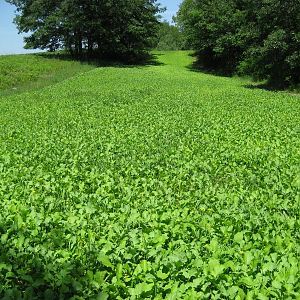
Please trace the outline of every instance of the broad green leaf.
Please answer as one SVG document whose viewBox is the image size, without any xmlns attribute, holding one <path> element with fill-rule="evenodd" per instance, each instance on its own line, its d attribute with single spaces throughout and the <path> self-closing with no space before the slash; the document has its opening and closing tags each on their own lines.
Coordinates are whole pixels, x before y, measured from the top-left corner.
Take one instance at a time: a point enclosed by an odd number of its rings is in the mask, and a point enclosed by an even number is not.
<svg viewBox="0 0 300 300">
<path fill-rule="evenodd" d="M 224 267 L 225 266 L 221 265 L 218 259 L 210 259 L 208 263 L 208 267 L 209 271 L 214 277 L 218 277 L 219 275 L 223 273 Z"/>
<path fill-rule="evenodd" d="M 105 266 L 111 268 L 113 268 L 113 266 L 108 256 L 100 252 L 97 258 L 97 260 L 103 264 Z"/>
</svg>

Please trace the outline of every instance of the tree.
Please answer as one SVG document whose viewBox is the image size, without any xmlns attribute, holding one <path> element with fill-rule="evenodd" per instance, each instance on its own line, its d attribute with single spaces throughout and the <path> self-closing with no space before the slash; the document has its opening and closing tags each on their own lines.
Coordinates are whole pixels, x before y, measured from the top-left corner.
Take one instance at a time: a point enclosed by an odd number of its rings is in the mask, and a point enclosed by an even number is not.
<svg viewBox="0 0 300 300">
<path fill-rule="evenodd" d="M 35 48 L 46 49 L 53 51 L 60 49 L 66 49 L 75 55 L 80 55 L 84 52 L 90 54 L 120 56 L 136 55 L 141 52 L 150 48 L 154 45 L 157 33 L 159 23 L 158 18 L 158 14 L 161 10 L 160 4 L 156 4 L 157 0 L 5 0 L 17 7 L 17 17 L 14 19 L 20 32 L 30 33 L 29 37 L 25 37 L 26 48 Z"/>
<path fill-rule="evenodd" d="M 283 88 L 292 85 L 296 85 L 300 83 L 300 0 L 262 0 L 256 5 L 255 16 L 255 20 L 253 27 L 257 33 L 256 38 L 249 46 L 245 52 L 239 67 L 241 73 L 251 74 L 257 79 L 267 79 L 273 86 Z"/>
<path fill-rule="evenodd" d="M 192 45 L 196 51 L 200 62 L 204 67 L 212 69 L 221 68 L 227 73 L 232 73 L 236 67 L 243 50 L 243 42 L 239 34 L 239 29 L 243 20 L 243 16 L 241 12 L 237 10 L 234 0 L 208 0 L 198 1 L 186 0 L 181 6 L 177 17 L 177 21 L 185 34 L 187 39 L 187 43 Z"/>
<path fill-rule="evenodd" d="M 219 69 L 226 73 L 231 74 L 236 72 L 253 75 L 256 79 L 266 79 L 271 83 L 282 87 L 299 83 L 300 79 L 300 0 L 294 0 L 184 0 L 176 18 L 178 25 L 184 33 L 186 42 L 192 45 L 196 52 L 200 63 L 206 68 Z"/>
<path fill-rule="evenodd" d="M 156 47 L 159 50 L 183 50 L 185 47 L 184 43 L 183 34 L 182 34 L 177 26 L 171 25 L 166 21 L 165 21 L 160 24 L 158 34 L 158 43 Z"/>
</svg>

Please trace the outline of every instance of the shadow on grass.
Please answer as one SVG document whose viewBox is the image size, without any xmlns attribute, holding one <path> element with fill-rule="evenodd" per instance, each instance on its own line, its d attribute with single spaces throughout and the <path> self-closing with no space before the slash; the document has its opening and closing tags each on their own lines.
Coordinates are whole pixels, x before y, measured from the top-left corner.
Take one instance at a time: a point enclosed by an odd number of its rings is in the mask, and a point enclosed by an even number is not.
<svg viewBox="0 0 300 300">
<path fill-rule="evenodd" d="M 76 57 L 69 54 L 61 52 L 53 53 L 45 52 L 47 53 L 39 53 L 34 55 L 47 59 L 56 59 L 66 61 L 77 61 L 82 64 L 86 64 L 91 65 L 95 67 L 110 67 L 123 68 L 136 67 L 157 66 L 161 66 L 165 64 L 158 61 L 158 57 L 162 54 L 149 54 L 147 53 L 134 58 L 127 58 L 123 59 L 112 57 L 105 57 L 101 58 L 97 57 L 86 57 L 88 56 Z"/>
<path fill-rule="evenodd" d="M 192 64 L 186 67 L 189 70 L 193 72 L 202 73 L 216 76 L 225 77 L 232 77 L 232 75 L 227 73 L 227 72 L 220 70 L 218 70 L 210 68 L 206 68 L 202 66 L 195 62 L 195 63 Z"/>
<path fill-rule="evenodd" d="M 291 92 L 295 94 L 299 94 L 299 92 L 300 88 L 298 86 L 290 88 L 286 85 L 282 84 L 282 82 L 255 81 L 249 78 L 250 83 L 248 82 L 247 84 L 241 85 L 245 88 L 254 90 L 257 89 L 268 91 L 278 92 L 280 91 L 287 92 Z M 189 71 L 207 74 L 222 77 L 232 77 L 236 75 L 233 71 L 234 70 L 228 70 L 212 68 L 208 68 L 204 66 L 197 59 L 197 54 L 193 53 L 188 55 L 192 56 L 194 58 L 194 62 L 190 65 L 186 67 Z"/>
<path fill-rule="evenodd" d="M 192 57 L 193 57 L 194 61 L 192 64 L 186 67 L 189 71 L 200 73 L 223 77 L 232 77 L 232 73 L 228 71 L 220 69 L 214 68 L 210 68 L 205 66 L 200 62 L 197 59 L 197 55 L 196 53 L 192 53 L 188 55 Z"/>
<path fill-rule="evenodd" d="M 280 86 L 268 83 L 255 83 L 251 84 L 243 85 L 244 88 L 256 90 L 258 89 L 266 91 L 277 92 L 284 92 L 294 96 L 300 97 L 300 86 L 297 86 L 299 85 L 289 87 L 287 86 Z"/>
<path fill-rule="evenodd" d="M 267 83 L 268 82 L 264 83 L 256 83 L 243 85 L 244 88 L 251 89 L 258 89 L 268 91 L 274 91 L 272 92 L 279 91 L 287 91 L 287 87 L 281 86 L 279 86 L 275 84 Z"/>
</svg>

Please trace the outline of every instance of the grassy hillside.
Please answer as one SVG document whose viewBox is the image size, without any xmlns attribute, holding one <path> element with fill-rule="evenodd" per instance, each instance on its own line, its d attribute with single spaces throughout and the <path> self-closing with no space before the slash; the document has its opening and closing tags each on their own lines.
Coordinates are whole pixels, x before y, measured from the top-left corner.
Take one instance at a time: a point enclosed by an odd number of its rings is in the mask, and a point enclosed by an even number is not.
<svg viewBox="0 0 300 300">
<path fill-rule="evenodd" d="M 34 55 L 20 55 L 0 56 L 0 96 L 8 95 L 12 94 L 40 88 L 57 83 L 78 73 L 85 72 L 94 68 L 90 65 L 84 64 L 74 61 L 67 61 L 56 59 L 55 60 L 53 55 L 47 54 L 41 55 L 38 54 Z"/>
<path fill-rule="evenodd" d="M 99 68 L 41 90 L 0 98 L 0 295 L 12 300 L 22 296 L 29 299 L 169 299 L 299 299 L 300 295 L 300 215 L 300 104 L 298 96 L 245 88 L 241 80 L 218 77 L 190 71 L 191 58 L 184 52 L 158 53 L 159 64 L 152 66 L 120 68 L 112 67 Z"/>
</svg>

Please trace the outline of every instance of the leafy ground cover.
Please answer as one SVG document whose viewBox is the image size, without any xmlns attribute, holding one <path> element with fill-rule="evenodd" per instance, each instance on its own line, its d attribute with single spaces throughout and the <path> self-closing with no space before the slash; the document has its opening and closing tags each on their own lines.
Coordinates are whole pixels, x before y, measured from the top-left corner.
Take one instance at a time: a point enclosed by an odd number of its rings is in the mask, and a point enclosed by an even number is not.
<svg viewBox="0 0 300 300">
<path fill-rule="evenodd" d="M 62 81 L 79 73 L 91 70 L 94 66 L 74 61 L 68 61 L 56 59 L 52 59 L 55 55 L 47 54 L 42 55 L 38 54 L 36 55 L 10 55 L 0 56 L 0 96 L 5 96 L 30 90 L 38 89 Z"/>
<path fill-rule="evenodd" d="M 162 65 L 124 68 L 112 67 L 98 68 L 41 90 L 0 98 L 0 295 L 9 299 L 288 299 L 300 299 L 299 267 L 300 243 L 300 106 L 299 97 L 286 94 L 245 88 L 244 83 L 238 79 L 225 78 L 189 71 L 190 58 L 185 52 L 164 52 L 157 55 Z"/>
</svg>

